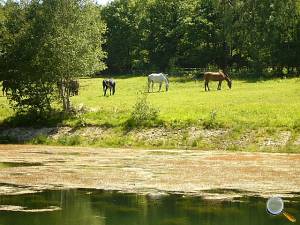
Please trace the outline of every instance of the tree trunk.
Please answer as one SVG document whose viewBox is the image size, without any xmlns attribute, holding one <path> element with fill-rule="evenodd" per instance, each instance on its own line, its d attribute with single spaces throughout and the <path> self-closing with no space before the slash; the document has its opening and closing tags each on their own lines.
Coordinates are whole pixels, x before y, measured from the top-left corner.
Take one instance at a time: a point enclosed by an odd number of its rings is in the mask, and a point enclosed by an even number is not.
<svg viewBox="0 0 300 225">
<path fill-rule="evenodd" d="M 68 113 L 70 110 L 70 104 L 69 93 L 69 89 L 67 85 L 66 86 L 67 81 L 62 79 L 60 82 L 60 90 L 63 106 L 63 108 L 64 112 Z"/>
<path fill-rule="evenodd" d="M 66 99 L 66 103 L 67 109 L 66 107 L 66 112 L 70 112 L 70 91 L 68 87 L 67 86 L 66 93 L 66 97 L 65 95 Z"/>
</svg>

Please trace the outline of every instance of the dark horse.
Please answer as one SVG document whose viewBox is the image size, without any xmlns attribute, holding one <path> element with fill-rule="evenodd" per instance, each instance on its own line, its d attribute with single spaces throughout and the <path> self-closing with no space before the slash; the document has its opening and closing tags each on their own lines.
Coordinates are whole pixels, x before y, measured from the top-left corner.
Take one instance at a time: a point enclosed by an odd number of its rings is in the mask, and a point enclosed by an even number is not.
<svg viewBox="0 0 300 225">
<path fill-rule="evenodd" d="M 102 85 L 103 83 L 103 88 L 104 96 L 106 96 L 106 92 L 108 88 L 110 91 L 110 95 L 114 95 L 115 93 L 116 86 L 116 82 L 112 79 L 107 79 L 109 80 L 103 80 Z"/>
<path fill-rule="evenodd" d="M 62 87 L 66 89 L 69 93 L 70 96 L 77 96 L 79 93 L 79 82 L 76 80 L 71 80 L 67 81 L 62 81 L 64 82 L 58 81 L 57 83 L 57 87 L 59 91 L 60 96 L 62 93 L 61 94 L 61 89 Z"/>
<path fill-rule="evenodd" d="M 68 86 L 70 93 L 71 96 L 77 96 L 79 93 L 79 82 L 76 80 L 70 80 Z"/>
<path fill-rule="evenodd" d="M 10 88 L 11 87 L 9 87 L 11 82 L 8 80 L 3 80 L 2 85 L 2 90 L 3 96 L 7 95 L 8 91 Z"/>
<path fill-rule="evenodd" d="M 219 72 L 205 72 L 204 75 L 205 87 L 205 91 L 210 90 L 208 85 L 210 80 L 215 81 L 219 81 L 218 87 L 217 90 L 221 90 L 221 87 L 222 81 L 226 80 L 227 82 L 228 87 L 231 89 L 232 85 L 232 82 L 228 75 L 224 73 L 224 72 L 220 70 Z"/>
</svg>

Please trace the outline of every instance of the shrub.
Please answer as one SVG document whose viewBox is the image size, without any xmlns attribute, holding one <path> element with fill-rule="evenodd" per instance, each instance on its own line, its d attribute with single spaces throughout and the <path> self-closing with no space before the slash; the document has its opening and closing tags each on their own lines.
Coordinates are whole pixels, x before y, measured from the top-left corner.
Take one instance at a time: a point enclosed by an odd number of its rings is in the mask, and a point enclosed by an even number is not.
<svg viewBox="0 0 300 225">
<path fill-rule="evenodd" d="M 158 120 L 159 110 L 156 108 L 151 106 L 148 101 L 147 98 L 147 94 L 143 93 L 137 97 L 137 100 L 134 106 L 132 111 L 131 116 L 127 122 L 127 125 L 131 127 L 149 126 L 153 126 Z"/>
<path fill-rule="evenodd" d="M 217 115 L 217 111 L 214 110 L 210 112 L 210 116 L 209 116 L 208 120 L 207 120 L 203 122 L 203 126 L 207 129 L 209 129 L 216 128 L 220 126 L 220 123 L 219 125 L 216 119 Z"/>
</svg>

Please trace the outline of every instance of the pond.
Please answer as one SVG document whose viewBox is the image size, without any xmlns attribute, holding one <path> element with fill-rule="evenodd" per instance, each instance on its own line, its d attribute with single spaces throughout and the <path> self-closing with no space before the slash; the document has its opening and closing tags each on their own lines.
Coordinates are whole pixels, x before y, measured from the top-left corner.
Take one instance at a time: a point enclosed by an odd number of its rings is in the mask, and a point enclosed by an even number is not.
<svg viewBox="0 0 300 225">
<path fill-rule="evenodd" d="M 18 162 L 0 162 L 0 169 L 8 168 L 13 167 L 20 167 L 35 166 L 41 166 L 44 164 L 38 163 L 34 163 Z"/>
<path fill-rule="evenodd" d="M 265 207 L 266 199 L 255 197 L 245 197 L 229 201 L 207 200 L 200 197 L 186 197 L 182 195 L 168 195 L 154 198 L 148 195 L 126 194 L 121 193 L 95 190 L 65 190 L 63 191 L 47 191 L 39 193 L 10 196 L 0 196 L 0 225 L 211 225 L 215 224 L 220 225 L 258 225 L 260 224 L 269 225 L 291 224 L 282 216 L 272 216 L 267 214 Z M 294 198 L 285 203 L 286 210 L 299 219 L 295 224 L 299 224 L 300 214 L 300 198 Z"/>
</svg>

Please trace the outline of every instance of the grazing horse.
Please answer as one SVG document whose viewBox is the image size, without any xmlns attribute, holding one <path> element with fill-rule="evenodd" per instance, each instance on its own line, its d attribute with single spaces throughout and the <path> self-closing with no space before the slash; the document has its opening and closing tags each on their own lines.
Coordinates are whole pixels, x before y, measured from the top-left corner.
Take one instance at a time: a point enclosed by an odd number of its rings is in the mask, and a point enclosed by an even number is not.
<svg viewBox="0 0 300 225">
<path fill-rule="evenodd" d="M 152 91 L 153 93 L 153 89 L 154 83 L 159 83 L 159 92 L 161 91 L 162 83 L 165 82 L 166 86 L 166 91 L 168 91 L 169 87 L 169 81 L 167 77 L 167 74 L 159 73 L 153 73 L 148 76 L 148 92 L 150 92 L 150 85 L 152 82 Z"/>
<path fill-rule="evenodd" d="M 70 80 L 68 84 L 68 88 L 71 96 L 75 96 L 76 94 L 76 97 L 79 93 L 79 82 L 76 80 Z"/>
<path fill-rule="evenodd" d="M 116 86 L 116 82 L 112 79 L 106 79 L 108 80 L 103 80 L 102 85 L 103 83 L 103 88 L 104 96 L 106 96 L 106 92 L 108 88 L 110 91 L 110 95 L 114 95 L 115 94 Z"/>
<path fill-rule="evenodd" d="M 79 82 L 76 80 L 71 80 L 67 81 L 57 81 L 57 87 L 59 91 L 59 95 L 63 94 L 61 92 L 61 88 L 63 88 L 69 92 L 70 96 L 74 96 L 79 94 Z"/>
<path fill-rule="evenodd" d="M 8 89 L 9 91 L 9 87 L 10 81 L 8 80 L 3 80 L 2 85 L 2 94 L 3 96 L 7 95 Z"/>
<path fill-rule="evenodd" d="M 232 81 L 229 77 L 229 76 L 224 73 L 224 72 L 220 70 L 219 72 L 205 72 L 204 75 L 205 87 L 205 91 L 210 91 L 209 86 L 209 84 L 208 86 L 210 80 L 215 81 L 219 81 L 218 87 L 217 90 L 221 90 L 221 87 L 222 81 L 226 80 L 229 88 L 231 89 L 232 85 Z"/>
</svg>

